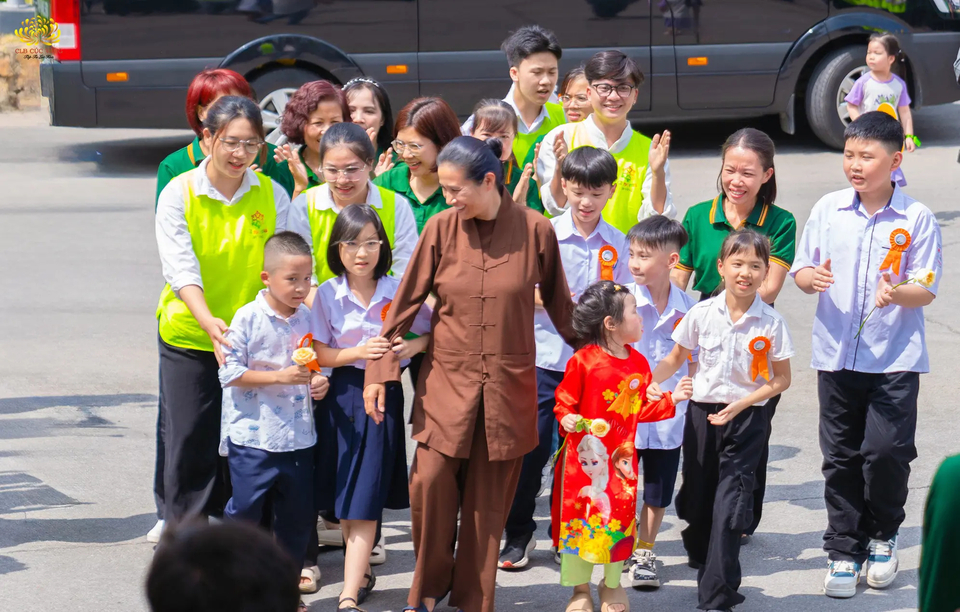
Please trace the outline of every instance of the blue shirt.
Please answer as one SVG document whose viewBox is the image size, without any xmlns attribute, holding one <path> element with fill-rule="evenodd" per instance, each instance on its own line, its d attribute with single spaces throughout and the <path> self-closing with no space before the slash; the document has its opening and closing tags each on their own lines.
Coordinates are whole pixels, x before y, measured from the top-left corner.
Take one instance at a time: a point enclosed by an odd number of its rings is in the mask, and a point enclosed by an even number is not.
<svg viewBox="0 0 960 612">
<path fill-rule="evenodd" d="M 302 303 L 291 317 L 285 318 L 276 313 L 269 305 L 264 297 L 267 290 L 263 288 L 253 302 L 241 307 L 235 314 L 227 335 L 232 347 L 223 346 L 225 364 L 219 368 L 219 381 L 224 388 L 222 407 L 220 455 L 227 456 L 227 438 L 237 445 L 273 452 L 288 452 L 311 447 L 317 442 L 308 385 L 273 385 L 256 388 L 228 386 L 246 371 L 277 371 L 293 365 L 292 356 L 303 336 L 311 332 L 309 309 Z"/>
<path fill-rule="evenodd" d="M 633 345 L 649 362 L 651 369 L 655 369 L 658 363 L 668 356 L 676 344 L 672 337 L 673 332 L 683 317 L 697 302 L 671 282 L 667 306 L 662 313 L 658 312 L 646 286 L 640 286 L 633 283 L 629 287 L 637 302 L 638 314 L 642 321 L 642 339 Z M 635 442 L 636 449 L 675 449 L 682 445 L 684 421 L 687 406 L 687 400 L 677 404 L 675 417 L 659 422 L 638 424 Z M 688 367 L 680 367 L 676 373 L 659 386 L 665 391 L 673 391 L 681 378 L 688 373 Z"/>
<path fill-rule="evenodd" d="M 881 276 L 881 266 L 890 254 L 892 242 L 905 232 L 910 238 L 902 254 L 899 275 L 888 267 L 894 284 L 907 279 L 923 268 L 935 271 L 936 280 L 928 290 L 936 295 L 942 268 L 942 240 L 939 226 L 932 212 L 896 187 L 887 205 L 871 216 L 865 211 L 855 190 L 851 188 L 831 193 L 823 197 L 814 207 L 804 229 L 790 273 L 794 277 L 802 268 L 818 266 L 830 258 L 834 282 L 825 292 L 819 294 L 812 335 L 812 368 L 823 371 L 849 370 L 868 373 L 885 373 L 906 371 L 929 372 L 929 359 L 926 348 L 923 309 L 893 305 L 877 310 L 866 322 L 861 335 L 857 337 L 858 328 L 874 307 L 877 284 Z"/>
<path fill-rule="evenodd" d="M 568 210 L 552 220 L 560 249 L 561 261 L 574 303 L 578 300 L 585 289 L 600 279 L 601 272 L 600 251 L 605 245 L 614 248 L 616 261 L 613 269 L 613 281 L 626 285 L 633 281 L 628 268 L 629 248 L 625 235 L 601 218 L 597 226 L 588 238 L 584 238 L 574 224 L 572 211 Z M 562 340 L 544 308 L 538 306 L 535 311 L 534 328 L 537 351 L 536 366 L 548 370 L 563 372 L 569 359 L 573 356 L 574 350 Z"/>
</svg>

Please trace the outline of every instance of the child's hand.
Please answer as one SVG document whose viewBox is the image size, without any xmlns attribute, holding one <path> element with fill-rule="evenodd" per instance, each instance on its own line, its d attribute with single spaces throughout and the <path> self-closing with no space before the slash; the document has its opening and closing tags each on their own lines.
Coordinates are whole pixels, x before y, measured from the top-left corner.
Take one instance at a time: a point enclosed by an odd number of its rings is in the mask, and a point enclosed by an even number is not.
<svg viewBox="0 0 960 612">
<path fill-rule="evenodd" d="M 569 433 L 575 433 L 577 425 L 582 418 L 579 414 L 569 414 L 561 419 L 560 423 L 564 430 Z"/>
<path fill-rule="evenodd" d="M 394 340 L 394 344 L 392 348 L 393 352 L 397 355 L 400 360 L 405 360 L 411 358 L 420 352 L 419 348 L 416 343 L 411 341 L 409 342 L 402 338 L 399 337 Z"/>
<path fill-rule="evenodd" d="M 369 340 L 363 345 L 359 347 L 360 359 L 369 360 L 378 360 L 391 349 L 390 341 L 380 335 Z"/>
<path fill-rule="evenodd" d="M 905 148 L 907 152 L 914 152 L 916 149 L 916 145 L 912 137 L 909 137 L 905 139 L 904 145 L 905 143 Z"/>
<path fill-rule="evenodd" d="M 727 407 L 715 414 L 711 414 L 707 416 L 708 422 L 715 426 L 722 426 L 732 421 L 738 414 L 744 410 L 747 406 L 740 406 L 737 401 L 727 405 Z"/>
<path fill-rule="evenodd" d="M 311 383 L 310 377 L 311 371 L 304 366 L 296 365 L 292 365 L 277 372 L 277 380 L 278 384 L 287 385 L 302 385 Z"/>
<path fill-rule="evenodd" d="M 652 381 L 647 388 L 647 397 L 648 401 L 654 402 L 658 401 L 663 398 L 663 393 L 658 384 Z"/>
<path fill-rule="evenodd" d="M 693 383 L 692 378 L 688 376 L 685 376 L 681 378 L 672 394 L 672 396 L 675 404 L 689 399 L 692 397 Z"/>
<path fill-rule="evenodd" d="M 876 293 L 876 308 L 885 308 L 893 303 L 893 293 L 894 289 L 890 274 L 889 272 L 883 272 L 878 282 Z"/>
<path fill-rule="evenodd" d="M 310 395 L 315 400 L 320 400 L 325 397 L 329 390 L 329 378 L 318 373 L 314 373 L 310 381 Z"/>
<path fill-rule="evenodd" d="M 827 259 L 824 263 L 814 268 L 814 273 L 812 281 L 813 288 L 818 292 L 824 292 L 834 283 L 834 279 L 831 268 L 831 260 Z"/>
<path fill-rule="evenodd" d="M 653 137 L 648 157 L 648 164 L 651 171 L 658 173 L 662 171 L 668 158 L 671 139 L 671 134 L 667 129 L 662 134 L 658 134 Z"/>
<path fill-rule="evenodd" d="M 394 164 L 392 155 L 393 151 L 392 147 L 389 147 L 379 158 L 376 166 L 374 170 L 374 175 L 379 176 L 393 168 L 395 164 Z"/>
</svg>

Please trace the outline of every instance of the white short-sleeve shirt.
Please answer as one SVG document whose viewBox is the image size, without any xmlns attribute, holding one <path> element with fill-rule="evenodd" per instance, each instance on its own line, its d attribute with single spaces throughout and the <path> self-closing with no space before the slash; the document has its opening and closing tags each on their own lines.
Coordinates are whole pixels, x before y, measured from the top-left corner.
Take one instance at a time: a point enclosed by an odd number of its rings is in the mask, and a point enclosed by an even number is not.
<svg viewBox="0 0 960 612">
<path fill-rule="evenodd" d="M 751 367 L 755 355 L 750 350 L 763 338 L 770 343 L 766 353 L 768 373 L 772 376 L 772 362 L 787 360 L 794 355 L 794 347 L 787 325 L 779 313 L 763 302 L 758 294 L 747 312 L 736 322 L 732 322 L 726 303 L 726 290 L 717 296 L 693 306 L 674 331 L 673 338 L 676 343 L 689 350 L 699 349 L 698 369 L 694 377 L 692 398 L 695 402 L 726 404 L 742 399 L 767 382 L 762 376 L 751 378 Z M 766 405 L 768 399 L 755 405 Z"/>
</svg>

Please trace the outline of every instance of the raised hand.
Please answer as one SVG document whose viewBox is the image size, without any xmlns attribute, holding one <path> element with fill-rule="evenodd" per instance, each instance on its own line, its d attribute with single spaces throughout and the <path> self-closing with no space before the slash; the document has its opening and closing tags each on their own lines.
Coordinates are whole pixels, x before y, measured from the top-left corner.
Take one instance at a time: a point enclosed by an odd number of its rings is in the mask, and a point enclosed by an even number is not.
<svg viewBox="0 0 960 612">
<path fill-rule="evenodd" d="M 658 134 L 653 137 L 650 148 L 648 159 L 648 164 L 651 171 L 658 173 L 662 171 L 668 158 L 671 140 L 671 133 L 666 129 L 662 134 Z"/>
<path fill-rule="evenodd" d="M 393 150 L 390 146 L 379 158 L 376 166 L 374 170 L 374 175 L 379 176 L 393 168 L 395 164 L 393 161 Z"/>
<path fill-rule="evenodd" d="M 525 203 L 529 189 L 529 183 L 534 171 L 533 163 L 528 163 L 524 168 L 517 185 L 514 190 L 513 197 L 514 202 L 522 204 Z"/>
</svg>

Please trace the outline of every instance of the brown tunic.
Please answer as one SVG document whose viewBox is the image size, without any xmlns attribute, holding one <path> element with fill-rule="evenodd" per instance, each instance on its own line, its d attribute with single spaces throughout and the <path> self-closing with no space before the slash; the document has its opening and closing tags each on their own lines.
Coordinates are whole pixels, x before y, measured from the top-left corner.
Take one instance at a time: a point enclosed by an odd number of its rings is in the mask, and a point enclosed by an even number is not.
<svg viewBox="0 0 960 612">
<path fill-rule="evenodd" d="M 408 332 L 421 305 L 431 292 L 439 298 L 432 320 L 432 335 L 421 372 L 413 408 L 413 438 L 446 456 L 468 458 L 481 400 L 490 461 L 501 461 L 521 457 L 537 445 L 537 399 L 534 328 L 534 288 L 539 284 L 541 298 L 553 324 L 568 343 L 574 340 L 571 323 L 572 305 L 553 226 L 542 214 L 514 203 L 504 192 L 488 248 L 483 248 L 475 220 L 462 220 L 453 208 L 439 213 L 427 221 L 396 294 L 381 333 L 390 340 Z M 366 385 L 400 380 L 399 360 L 390 352 L 378 361 L 367 361 L 365 381 Z"/>
</svg>

